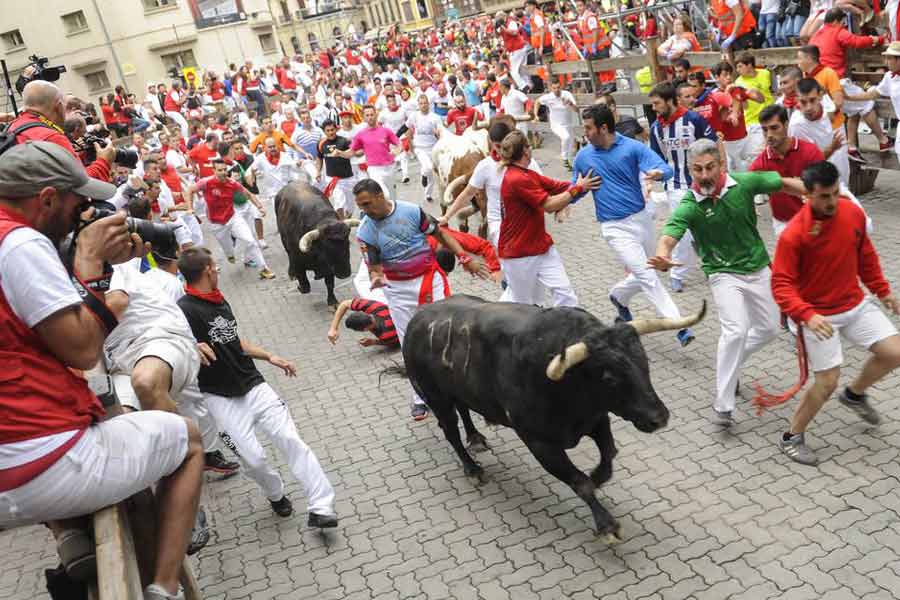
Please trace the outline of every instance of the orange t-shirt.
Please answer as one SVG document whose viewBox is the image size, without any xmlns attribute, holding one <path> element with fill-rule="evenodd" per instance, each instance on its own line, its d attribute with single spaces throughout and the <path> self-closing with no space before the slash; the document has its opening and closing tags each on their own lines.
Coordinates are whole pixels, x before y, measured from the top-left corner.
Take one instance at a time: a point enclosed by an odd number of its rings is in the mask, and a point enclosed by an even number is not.
<svg viewBox="0 0 900 600">
<path fill-rule="evenodd" d="M 819 65 L 812 71 L 806 75 L 814 78 L 833 99 L 835 92 L 843 93 L 843 89 L 840 83 L 840 79 L 836 72 L 830 67 Z M 844 116 L 841 111 L 836 111 L 832 119 L 832 127 L 834 131 L 838 129 L 844 124 Z"/>
</svg>

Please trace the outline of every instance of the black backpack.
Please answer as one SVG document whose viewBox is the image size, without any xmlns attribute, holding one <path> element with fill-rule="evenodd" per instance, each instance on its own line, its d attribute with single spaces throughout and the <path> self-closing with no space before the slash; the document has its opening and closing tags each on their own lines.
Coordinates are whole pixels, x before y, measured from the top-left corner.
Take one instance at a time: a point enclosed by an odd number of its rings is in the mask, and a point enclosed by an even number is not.
<svg viewBox="0 0 900 600">
<path fill-rule="evenodd" d="M 0 155 L 1 155 L 14 146 L 17 145 L 17 136 L 21 133 L 29 129 L 36 127 L 44 127 L 49 128 L 44 123 L 38 122 L 29 122 L 11 131 L 8 125 L 0 129 Z"/>
</svg>

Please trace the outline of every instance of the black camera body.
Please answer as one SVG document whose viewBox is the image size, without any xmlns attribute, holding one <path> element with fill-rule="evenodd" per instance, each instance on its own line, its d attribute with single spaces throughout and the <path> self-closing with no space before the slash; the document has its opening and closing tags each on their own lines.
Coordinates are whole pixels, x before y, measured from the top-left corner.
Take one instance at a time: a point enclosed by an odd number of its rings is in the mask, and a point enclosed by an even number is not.
<svg viewBox="0 0 900 600">
<path fill-rule="evenodd" d="M 178 245 L 175 234 L 180 225 L 173 223 L 160 223 L 128 216 L 125 221 L 130 233 L 136 233 L 145 242 L 150 243 L 155 252 L 165 257 L 175 257 Z M 90 204 L 95 207 L 91 220 L 83 223 L 82 228 L 97 220 L 114 215 L 117 211 L 108 209 L 109 204 L 105 202 L 95 202 Z"/>
<path fill-rule="evenodd" d="M 83 161 L 85 165 L 89 165 L 95 161 L 97 157 L 94 145 L 95 143 L 101 146 L 105 146 L 111 136 L 109 130 L 98 130 L 96 131 L 87 133 L 78 140 L 70 140 L 77 152 L 83 153 L 84 160 Z M 119 148 L 117 147 L 113 163 L 131 169 L 135 169 L 140 159 L 139 155 L 136 151 Z"/>
<path fill-rule="evenodd" d="M 40 57 L 36 54 L 29 57 L 31 64 L 35 71 L 32 80 L 42 80 L 50 82 L 58 81 L 62 73 L 66 72 L 67 68 L 63 65 L 55 66 L 48 66 L 49 60 L 47 57 Z"/>
</svg>

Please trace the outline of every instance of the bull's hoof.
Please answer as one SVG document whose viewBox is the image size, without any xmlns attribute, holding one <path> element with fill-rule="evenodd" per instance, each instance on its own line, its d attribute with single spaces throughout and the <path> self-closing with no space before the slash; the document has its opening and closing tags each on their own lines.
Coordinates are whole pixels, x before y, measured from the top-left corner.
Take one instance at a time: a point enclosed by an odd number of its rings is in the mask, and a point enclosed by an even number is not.
<svg viewBox="0 0 900 600">
<path fill-rule="evenodd" d="M 590 476 L 592 481 L 598 488 L 610 480 L 613 472 L 611 463 L 610 465 L 599 464 L 591 473 Z"/>
<path fill-rule="evenodd" d="M 600 541 L 605 544 L 609 546 L 615 545 L 622 542 L 622 538 L 616 533 L 610 533 L 599 536 Z"/>
<path fill-rule="evenodd" d="M 328 309 L 329 308 L 332 312 L 336 312 L 337 308 L 339 304 L 338 300 L 335 298 L 331 298 L 327 300 Z"/>
<path fill-rule="evenodd" d="M 621 527 L 618 522 L 612 520 L 610 523 L 604 526 L 598 526 L 598 532 L 597 532 L 599 540 L 605 544 L 610 545 L 614 545 L 622 541 L 621 531 Z"/>
<path fill-rule="evenodd" d="M 297 287 L 298 291 L 302 294 L 306 294 L 310 293 L 311 289 L 311 286 L 309 282 L 298 282 Z"/>
<path fill-rule="evenodd" d="M 480 479 L 484 476 L 484 469 L 477 463 L 474 462 L 470 464 L 464 464 L 464 472 L 467 477 L 472 477 Z"/>
<path fill-rule="evenodd" d="M 490 448 L 485 437 L 480 434 L 474 434 L 468 438 L 467 448 L 470 452 L 477 453 L 485 452 Z"/>
</svg>

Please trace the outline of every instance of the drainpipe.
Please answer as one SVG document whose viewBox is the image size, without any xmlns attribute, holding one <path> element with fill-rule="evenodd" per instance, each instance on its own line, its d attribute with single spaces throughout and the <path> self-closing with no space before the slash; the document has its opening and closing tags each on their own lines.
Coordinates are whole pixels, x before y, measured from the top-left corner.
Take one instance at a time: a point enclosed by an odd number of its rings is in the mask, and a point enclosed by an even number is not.
<svg viewBox="0 0 900 600">
<path fill-rule="evenodd" d="M 126 91 L 126 92 L 130 93 L 129 87 L 119 59 L 106 25 L 98 6 L 97 0 L 92 0 L 93 7 L 98 17 L 99 22 L 108 47 L 110 51 L 122 84 Z"/>
</svg>

